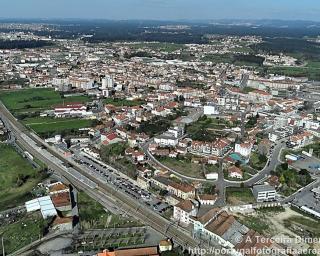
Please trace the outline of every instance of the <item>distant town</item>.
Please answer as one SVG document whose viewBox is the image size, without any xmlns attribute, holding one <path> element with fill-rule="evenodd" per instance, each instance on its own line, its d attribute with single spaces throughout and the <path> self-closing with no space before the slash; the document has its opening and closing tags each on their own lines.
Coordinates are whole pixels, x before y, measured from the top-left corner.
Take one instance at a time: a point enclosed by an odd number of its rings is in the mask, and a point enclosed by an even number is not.
<svg viewBox="0 0 320 256">
<path fill-rule="evenodd" d="M 302 39 L 244 35 L 205 33 L 198 42 L 189 42 L 188 38 L 179 38 L 196 29 L 189 24 L 145 25 L 143 37 L 156 33 L 155 40 L 106 40 L 92 29 L 71 35 L 72 27 L 45 23 L 0 23 L 0 255 L 96 255 L 100 256 L 187 255 L 319 255 L 320 245 L 315 239 L 320 237 L 320 38 L 316 36 Z M 156 39 L 162 33 L 173 40 L 160 41 Z"/>
</svg>

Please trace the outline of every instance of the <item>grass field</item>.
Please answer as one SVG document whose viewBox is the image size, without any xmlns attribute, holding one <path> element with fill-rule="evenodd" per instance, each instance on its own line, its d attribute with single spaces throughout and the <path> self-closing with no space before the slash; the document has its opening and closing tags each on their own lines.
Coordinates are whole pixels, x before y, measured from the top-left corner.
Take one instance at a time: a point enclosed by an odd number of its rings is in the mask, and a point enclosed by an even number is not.
<svg viewBox="0 0 320 256">
<path fill-rule="evenodd" d="M 190 160 L 186 159 L 178 159 L 167 157 L 162 157 L 157 159 L 166 166 L 180 173 L 180 174 L 192 177 L 199 178 L 204 178 L 202 165 L 200 164 L 190 162 Z"/>
<path fill-rule="evenodd" d="M 78 197 L 79 215 L 82 228 L 96 228 L 119 227 L 134 227 L 141 226 L 141 223 L 132 219 L 128 219 L 120 216 L 119 215 L 115 215 L 105 210 L 102 205 L 92 199 L 87 195 L 83 192 L 79 192 Z"/>
<path fill-rule="evenodd" d="M 42 179 L 42 175 L 38 175 L 40 170 L 34 168 L 30 165 L 28 161 L 18 154 L 11 146 L 0 144 L 0 211 L 20 205 L 31 198 L 31 194 L 30 193 L 33 187 L 37 185 Z"/>
<path fill-rule="evenodd" d="M 27 118 L 22 121 L 25 125 L 33 130 L 37 133 L 44 136 L 49 135 L 65 133 L 72 133 L 72 130 L 76 131 L 77 130 L 81 128 L 88 128 L 92 126 L 93 122 L 92 120 L 79 119 L 73 118 L 60 118 L 40 117 L 36 117 L 32 118 Z"/>
<path fill-rule="evenodd" d="M 132 100 L 120 99 L 116 99 L 108 98 L 110 99 L 105 99 L 104 102 L 106 104 L 111 104 L 115 106 L 138 106 L 143 104 L 144 102 L 145 101 L 137 100 Z"/>
<path fill-rule="evenodd" d="M 3 92 L 0 94 L 0 98 L 7 107 L 9 109 L 16 113 L 30 112 L 34 112 L 39 111 L 50 109 L 55 105 L 61 104 L 64 102 L 86 102 L 90 100 L 90 98 L 83 96 L 78 96 L 62 98 L 60 94 L 52 89 L 42 88 L 34 88 L 32 89 L 27 89 L 7 92 Z"/>
<path fill-rule="evenodd" d="M 227 202 L 232 205 L 254 203 L 255 201 L 254 197 L 250 188 L 227 188 L 226 190 L 226 194 Z"/>
<path fill-rule="evenodd" d="M 11 253 L 27 245 L 34 241 L 39 239 L 39 236 L 43 236 L 43 231 L 47 224 L 38 213 L 34 213 L 34 214 L 26 216 L 17 222 L 1 227 L 0 228 L 0 236 L 1 238 L 3 235 L 4 241 L 6 255 L 7 254 Z M 0 242 L 1 253 L 2 251 L 2 247 Z"/>
</svg>

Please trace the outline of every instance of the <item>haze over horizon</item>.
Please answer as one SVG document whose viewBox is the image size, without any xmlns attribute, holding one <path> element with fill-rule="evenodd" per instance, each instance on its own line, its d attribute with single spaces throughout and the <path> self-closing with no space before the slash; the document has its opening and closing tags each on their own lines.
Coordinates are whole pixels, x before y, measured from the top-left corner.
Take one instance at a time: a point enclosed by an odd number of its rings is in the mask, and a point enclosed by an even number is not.
<svg viewBox="0 0 320 256">
<path fill-rule="evenodd" d="M 307 20 L 320 21 L 320 1 L 312 0 L 251 0 L 226 0 L 222 1 L 218 0 L 119 0 L 115 1 L 105 0 L 57 0 L 53 1 L 33 0 L 12 0 L 1 3 L 0 18 L 57 19 L 74 18 L 93 19 L 128 20 L 136 19 L 145 20 L 203 20 L 226 19 L 270 19 L 293 20 Z"/>
</svg>

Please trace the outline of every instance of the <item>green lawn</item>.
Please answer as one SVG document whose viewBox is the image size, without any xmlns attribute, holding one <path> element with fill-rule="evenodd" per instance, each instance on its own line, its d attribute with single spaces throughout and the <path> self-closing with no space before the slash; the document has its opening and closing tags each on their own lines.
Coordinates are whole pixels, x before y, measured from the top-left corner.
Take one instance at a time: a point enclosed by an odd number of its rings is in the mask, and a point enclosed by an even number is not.
<svg viewBox="0 0 320 256">
<path fill-rule="evenodd" d="M 5 250 L 6 254 L 8 254 L 18 250 L 34 241 L 38 240 L 40 235 L 42 237 L 45 228 L 48 223 L 37 213 L 33 213 L 35 214 L 25 216 L 17 222 L 1 227 L 0 228 L 0 237 L 3 236 L 4 240 Z M 0 248 L 2 253 L 2 247 L 0 242 Z"/>
<path fill-rule="evenodd" d="M 76 96 L 63 98 L 60 94 L 52 89 L 44 88 L 33 88 L 31 89 L 26 89 L 14 91 L 7 92 L 3 92 L 0 94 L 0 98 L 7 107 L 11 110 L 16 113 L 31 112 L 35 112 L 50 109 L 55 105 L 61 104 L 64 102 L 86 102 L 90 100 L 90 98 L 85 96 Z"/>
<path fill-rule="evenodd" d="M 255 201 L 254 197 L 250 188 L 226 188 L 226 195 L 227 201 L 229 204 L 236 205 L 240 203 L 241 204 L 247 204 L 254 203 Z"/>
<path fill-rule="evenodd" d="M 76 131 L 82 128 L 88 128 L 92 127 L 93 123 L 93 120 L 80 119 L 74 118 L 60 118 L 40 117 L 35 117 L 31 118 L 27 118 L 23 120 L 23 123 L 28 127 L 33 130 L 37 133 L 43 136 L 50 136 L 56 134 L 78 132 Z"/>
<path fill-rule="evenodd" d="M 180 173 L 180 174 L 192 177 L 199 178 L 204 178 L 203 173 L 203 169 L 201 164 L 193 163 L 188 159 L 184 158 L 177 159 L 168 157 L 159 157 L 158 159 L 161 163 L 174 170 Z"/>
<path fill-rule="evenodd" d="M 128 219 L 120 216 L 119 215 L 115 215 L 105 210 L 102 205 L 92 199 L 87 195 L 83 192 L 78 192 L 78 201 L 79 213 L 80 221 L 82 228 L 96 228 L 119 227 L 132 227 L 141 226 L 141 223 L 132 219 Z"/>
<path fill-rule="evenodd" d="M 43 177 L 42 175 L 39 175 L 40 170 L 34 168 L 30 165 L 28 161 L 18 154 L 11 146 L 0 144 L 0 207 L 0 211 L 20 205 L 31 198 L 31 194 L 32 188 L 36 186 L 40 182 Z"/>
</svg>

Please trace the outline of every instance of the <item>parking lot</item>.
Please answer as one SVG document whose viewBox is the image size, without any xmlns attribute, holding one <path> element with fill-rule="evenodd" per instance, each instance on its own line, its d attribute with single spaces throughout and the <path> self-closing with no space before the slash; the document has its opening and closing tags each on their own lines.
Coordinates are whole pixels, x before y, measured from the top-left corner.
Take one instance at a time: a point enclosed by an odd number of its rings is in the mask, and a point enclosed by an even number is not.
<svg viewBox="0 0 320 256">
<path fill-rule="evenodd" d="M 295 168 L 300 169 L 304 169 L 308 170 L 311 174 L 316 175 L 320 175 L 320 160 L 314 157 L 310 157 L 303 155 L 299 155 L 299 159 L 298 160 L 291 163 L 291 165 Z"/>
<path fill-rule="evenodd" d="M 165 202 L 163 202 L 154 195 L 147 191 L 134 184 L 127 178 L 121 176 L 117 171 L 98 161 L 90 158 L 83 154 L 75 154 L 74 159 L 80 164 L 86 166 L 90 173 L 95 175 L 98 179 L 102 181 L 112 185 L 119 189 L 131 197 L 150 208 L 159 213 L 164 213 L 171 206 Z"/>
</svg>

